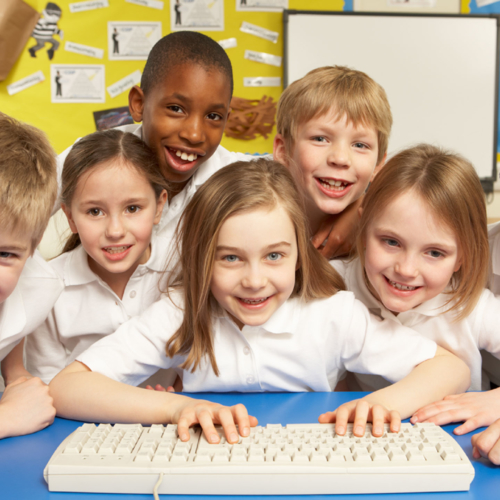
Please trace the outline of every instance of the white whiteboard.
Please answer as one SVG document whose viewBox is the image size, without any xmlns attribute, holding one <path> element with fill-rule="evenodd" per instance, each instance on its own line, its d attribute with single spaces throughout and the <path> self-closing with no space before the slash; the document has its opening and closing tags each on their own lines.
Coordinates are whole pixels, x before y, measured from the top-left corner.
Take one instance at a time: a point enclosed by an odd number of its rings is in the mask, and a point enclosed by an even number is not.
<svg viewBox="0 0 500 500">
<path fill-rule="evenodd" d="M 492 179 L 496 165 L 497 73 L 497 19 L 492 17 L 467 16 L 381 15 L 297 12 L 289 11 L 284 13 L 285 51 L 284 84 L 289 84 L 315 68 L 327 65 L 343 65 L 366 72 L 386 90 L 394 120 L 389 146 L 389 154 L 419 142 L 427 142 L 457 151 L 472 161 L 481 179 Z"/>
</svg>

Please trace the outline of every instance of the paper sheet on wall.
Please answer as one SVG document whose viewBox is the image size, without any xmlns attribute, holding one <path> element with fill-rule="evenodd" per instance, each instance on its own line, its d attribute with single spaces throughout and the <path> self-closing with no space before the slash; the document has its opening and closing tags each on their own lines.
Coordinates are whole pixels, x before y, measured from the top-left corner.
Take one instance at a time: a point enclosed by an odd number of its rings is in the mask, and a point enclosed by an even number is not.
<svg viewBox="0 0 500 500">
<path fill-rule="evenodd" d="M 86 1 L 78 2 L 69 4 L 69 8 L 71 13 L 75 13 L 82 12 L 90 10 L 94 10 L 102 8 L 106 8 L 109 7 L 108 0 L 88 0 Z"/>
<path fill-rule="evenodd" d="M 434 7 L 436 3 L 436 0 L 388 0 L 388 5 L 391 6 L 396 6 L 421 7 Z"/>
<path fill-rule="evenodd" d="M 64 47 L 66 51 L 100 59 L 103 59 L 104 51 L 105 50 L 89 46 L 67 41 L 66 41 Z"/>
<path fill-rule="evenodd" d="M 45 77 L 42 71 L 40 70 L 36 72 L 13 83 L 7 86 L 7 91 L 9 95 L 13 95 L 26 89 L 36 84 L 44 81 Z"/>
<path fill-rule="evenodd" d="M 213 31 L 224 31 L 224 0 L 170 0 L 171 31 L 186 30 Z"/>
<path fill-rule="evenodd" d="M 146 60 L 150 51 L 155 44 L 162 36 L 162 26 L 161 22 L 128 22 L 110 21 L 108 24 L 108 56 L 109 60 Z"/>
<path fill-rule="evenodd" d="M 69 65 L 63 64 L 59 65 L 53 64 L 50 69 L 51 93 L 51 103 L 105 103 L 105 72 L 104 65 Z"/>
<path fill-rule="evenodd" d="M 279 12 L 284 9 L 288 9 L 289 0 L 236 0 L 236 11 L 264 11 Z"/>
</svg>

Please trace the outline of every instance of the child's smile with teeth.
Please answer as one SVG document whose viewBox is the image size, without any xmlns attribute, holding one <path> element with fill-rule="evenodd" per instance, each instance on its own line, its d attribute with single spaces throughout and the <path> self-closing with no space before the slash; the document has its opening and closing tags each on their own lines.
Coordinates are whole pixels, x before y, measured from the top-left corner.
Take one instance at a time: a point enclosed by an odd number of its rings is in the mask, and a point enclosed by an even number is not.
<svg viewBox="0 0 500 500">
<path fill-rule="evenodd" d="M 248 298 L 243 298 L 239 297 L 239 300 L 245 303 L 252 305 L 260 304 L 266 301 L 269 297 L 259 298 L 252 299 Z"/>
<path fill-rule="evenodd" d="M 193 153 L 189 154 L 186 153 L 186 152 L 179 150 L 175 150 L 175 155 L 183 160 L 187 160 L 187 161 L 191 162 L 197 159 L 198 157 L 198 155 Z"/>
<path fill-rule="evenodd" d="M 387 280 L 391 285 L 399 290 L 406 291 L 413 291 L 421 287 L 417 286 L 410 286 L 401 284 L 397 282 L 393 281 L 386 277 Z"/>
<path fill-rule="evenodd" d="M 325 188 L 330 189 L 336 191 L 341 191 L 345 189 L 345 188 L 352 183 L 350 183 L 346 181 L 337 180 L 333 179 L 319 178 L 319 181 Z"/>
<path fill-rule="evenodd" d="M 123 252 L 132 246 L 133 245 L 125 245 L 127 246 L 113 247 L 104 247 L 104 250 L 109 253 L 113 254 L 117 254 Z"/>
</svg>

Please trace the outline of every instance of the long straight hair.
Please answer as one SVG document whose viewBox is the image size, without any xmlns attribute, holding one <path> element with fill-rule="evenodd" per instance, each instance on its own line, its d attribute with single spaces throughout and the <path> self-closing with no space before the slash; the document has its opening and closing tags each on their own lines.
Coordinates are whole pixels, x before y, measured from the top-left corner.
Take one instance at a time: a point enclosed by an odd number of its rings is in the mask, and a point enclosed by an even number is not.
<svg viewBox="0 0 500 500">
<path fill-rule="evenodd" d="M 121 161 L 126 167 L 134 169 L 145 177 L 153 189 L 157 200 L 164 189 L 168 191 L 169 185 L 160 172 L 160 168 L 155 153 L 139 138 L 133 134 L 111 129 L 90 134 L 84 137 L 74 145 L 65 160 L 62 175 L 62 185 L 61 202 L 70 208 L 78 183 L 82 175 L 104 163 L 112 160 Z M 80 236 L 76 233 L 70 236 L 63 249 L 63 253 L 70 251 L 80 245 Z"/>
<path fill-rule="evenodd" d="M 226 220 L 235 214 L 265 208 L 271 209 L 278 205 L 284 208 L 292 222 L 296 233 L 298 252 L 298 267 L 296 271 L 295 284 L 291 297 L 299 297 L 306 301 L 318 298 L 326 298 L 345 288 L 342 278 L 327 261 L 313 246 L 309 239 L 306 218 L 301 197 L 288 170 L 279 163 L 262 158 L 248 162 L 237 162 L 227 166 L 215 173 L 195 194 L 185 210 L 177 229 L 177 245 L 181 258 L 168 283 L 170 288 L 182 290 L 184 301 L 184 320 L 180 327 L 167 343 L 166 350 L 168 356 L 187 355 L 183 368 L 195 371 L 203 357 L 207 356 L 215 373 L 219 374 L 213 347 L 212 316 L 222 310 L 210 290 L 219 231 Z"/>
<path fill-rule="evenodd" d="M 450 284 L 451 288 L 448 311 L 456 312 L 455 320 L 463 319 L 472 312 L 485 286 L 489 268 L 489 253 L 485 199 L 479 178 L 472 164 L 460 155 L 426 144 L 422 144 L 407 149 L 392 157 L 377 175 L 364 198 L 357 243 L 357 250 L 364 267 L 366 234 L 368 228 L 382 211 L 398 196 L 411 191 L 417 194 L 427 205 L 436 219 L 452 231 L 457 239 L 461 268 L 453 274 Z M 368 280 L 367 285 L 373 291 Z"/>
</svg>

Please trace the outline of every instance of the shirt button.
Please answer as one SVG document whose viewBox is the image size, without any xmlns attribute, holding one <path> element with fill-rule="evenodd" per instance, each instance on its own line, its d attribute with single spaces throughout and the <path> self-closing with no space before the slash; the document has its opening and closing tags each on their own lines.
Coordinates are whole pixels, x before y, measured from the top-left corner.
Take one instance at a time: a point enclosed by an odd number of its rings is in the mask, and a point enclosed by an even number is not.
<svg viewBox="0 0 500 500">
<path fill-rule="evenodd" d="M 247 346 L 245 346 L 243 350 L 244 354 L 247 355 L 250 353 L 250 348 Z"/>
<path fill-rule="evenodd" d="M 136 291 L 134 290 L 132 290 L 129 295 L 131 299 L 132 298 L 135 298 L 136 294 Z"/>
<path fill-rule="evenodd" d="M 248 376 L 246 380 L 247 384 L 253 384 L 254 382 L 254 378 L 252 376 Z"/>
</svg>

